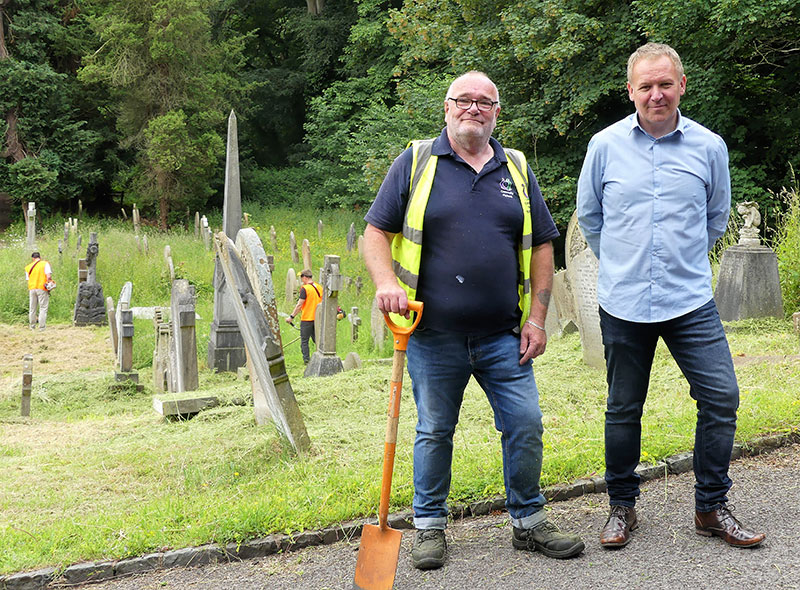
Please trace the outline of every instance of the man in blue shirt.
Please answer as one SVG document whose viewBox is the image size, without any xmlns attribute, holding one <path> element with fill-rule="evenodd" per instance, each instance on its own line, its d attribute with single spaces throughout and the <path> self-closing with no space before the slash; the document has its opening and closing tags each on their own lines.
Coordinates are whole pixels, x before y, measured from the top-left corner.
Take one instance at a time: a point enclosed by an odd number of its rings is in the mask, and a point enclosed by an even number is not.
<svg viewBox="0 0 800 590">
<path fill-rule="evenodd" d="M 407 345 L 408 368 L 418 412 L 414 457 L 414 522 L 417 533 L 412 551 L 413 566 L 424 570 L 443 566 L 446 552 L 447 498 L 450 486 L 453 439 L 465 387 L 472 375 L 487 394 L 501 438 L 507 506 L 513 525 L 512 543 L 515 548 L 539 551 L 550 557 L 565 558 L 579 554 L 585 546 L 578 536 L 562 533 L 547 520 L 539 484 L 542 461 L 542 417 L 531 359 L 543 353 L 546 345 L 545 319 L 553 277 L 552 239 L 558 234 L 532 172 L 519 152 L 506 152 L 492 136 L 500 109 L 497 87 L 485 74 L 471 71 L 452 82 L 444 103 L 446 127 L 437 139 L 417 143 L 395 159 L 366 218 L 364 258 L 376 287 L 376 300 L 381 311 L 406 314 L 409 292 L 425 304 L 422 320 Z M 523 259 L 529 262 L 530 273 L 524 271 Z"/>
<path fill-rule="evenodd" d="M 730 182 L 726 144 L 720 137 L 681 114 L 677 107 L 687 85 L 679 55 L 668 45 L 648 43 L 629 56 L 627 90 L 637 112 L 596 134 L 590 141 L 578 184 L 577 206 L 579 223 L 589 245 L 599 260 L 598 300 L 609 387 L 605 426 L 606 479 L 611 509 L 600 539 L 604 547 L 624 547 L 638 523 L 634 505 L 639 493 L 639 476 L 634 472 L 640 456 L 641 421 L 656 344 L 661 336 L 690 385 L 690 395 L 696 400 L 698 411 L 694 452 L 696 531 L 702 536 L 718 536 L 737 548 L 760 545 L 766 535 L 748 530 L 729 512 L 727 493 L 732 484 L 727 474 L 734 440 L 739 392 L 728 345 L 712 295 L 711 270 L 707 253 L 726 229 L 730 208 Z"/>
</svg>

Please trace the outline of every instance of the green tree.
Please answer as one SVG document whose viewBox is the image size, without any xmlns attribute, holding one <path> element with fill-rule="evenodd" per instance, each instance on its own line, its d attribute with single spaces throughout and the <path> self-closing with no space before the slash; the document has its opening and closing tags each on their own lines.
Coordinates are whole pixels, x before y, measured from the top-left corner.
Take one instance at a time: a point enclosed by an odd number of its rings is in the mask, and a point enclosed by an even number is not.
<svg viewBox="0 0 800 590">
<path fill-rule="evenodd" d="M 240 35 L 225 39 L 214 38 L 208 13 L 217 4 L 212 0 L 158 0 L 154 2 L 104 2 L 99 4 L 90 22 L 102 41 L 101 48 L 85 59 L 78 78 L 86 82 L 103 82 L 112 89 L 113 107 L 123 144 L 135 150 L 139 175 L 124 174 L 117 178 L 130 198 L 157 205 L 159 226 L 166 229 L 170 211 L 185 205 L 200 205 L 215 192 L 214 179 L 220 177 L 218 164 L 224 151 L 224 144 L 220 136 L 229 108 L 246 90 L 236 76 L 241 66 L 245 38 Z"/>
</svg>

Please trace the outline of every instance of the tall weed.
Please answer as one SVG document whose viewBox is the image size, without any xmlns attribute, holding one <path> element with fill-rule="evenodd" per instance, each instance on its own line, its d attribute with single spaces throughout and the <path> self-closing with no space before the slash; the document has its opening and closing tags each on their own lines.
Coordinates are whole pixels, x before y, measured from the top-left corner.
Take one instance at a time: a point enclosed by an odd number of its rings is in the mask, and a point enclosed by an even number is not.
<svg viewBox="0 0 800 590">
<path fill-rule="evenodd" d="M 800 311 L 800 191 L 797 184 L 789 189 L 784 188 L 780 191 L 779 196 L 785 207 L 785 212 L 778 226 L 777 251 L 780 279 L 784 308 L 789 316 L 796 311 Z"/>
</svg>

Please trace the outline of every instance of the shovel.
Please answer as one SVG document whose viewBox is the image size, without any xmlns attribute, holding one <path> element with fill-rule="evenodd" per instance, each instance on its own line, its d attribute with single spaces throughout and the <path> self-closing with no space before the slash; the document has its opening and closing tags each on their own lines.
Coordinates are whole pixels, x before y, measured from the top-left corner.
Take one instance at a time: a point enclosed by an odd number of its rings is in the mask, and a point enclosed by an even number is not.
<svg viewBox="0 0 800 590">
<path fill-rule="evenodd" d="M 354 590 L 390 590 L 393 586 L 397 566 L 402 533 L 388 527 L 388 513 L 394 462 L 405 355 L 409 338 L 421 319 L 423 303 L 416 301 L 408 301 L 408 309 L 416 314 L 413 324 L 408 327 L 399 327 L 384 313 L 385 320 L 393 335 L 394 349 L 391 384 L 385 440 L 382 481 L 379 509 L 379 525 L 365 524 L 362 531 L 353 587 Z"/>
</svg>

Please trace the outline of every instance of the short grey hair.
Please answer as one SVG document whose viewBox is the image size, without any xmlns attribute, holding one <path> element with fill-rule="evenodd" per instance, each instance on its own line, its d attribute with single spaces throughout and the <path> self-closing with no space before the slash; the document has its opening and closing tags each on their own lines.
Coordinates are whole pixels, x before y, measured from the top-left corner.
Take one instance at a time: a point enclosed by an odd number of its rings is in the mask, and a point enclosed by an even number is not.
<svg viewBox="0 0 800 590">
<path fill-rule="evenodd" d="M 499 105 L 499 93 L 498 89 L 496 85 L 487 74 L 481 71 L 475 70 L 471 70 L 461 75 L 454 79 L 450 86 L 449 85 L 445 99 L 446 101 L 448 97 L 451 97 L 451 93 L 453 88 L 457 82 L 468 76 L 473 76 L 475 75 L 484 77 L 493 87 L 495 91 L 497 97 L 497 101 Z"/>
<path fill-rule="evenodd" d="M 670 46 L 666 44 L 656 43 L 647 43 L 636 50 L 630 56 L 627 63 L 627 80 L 631 83 L 634 65 L 643 59 L 652 59 L 664 56 L 669 57 L 676 69 L 679 78 L 683 78 L 684 70 L 681 59 L 677 52 Z"/>
</svg>

